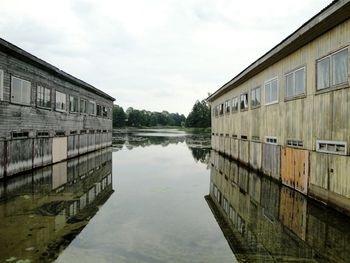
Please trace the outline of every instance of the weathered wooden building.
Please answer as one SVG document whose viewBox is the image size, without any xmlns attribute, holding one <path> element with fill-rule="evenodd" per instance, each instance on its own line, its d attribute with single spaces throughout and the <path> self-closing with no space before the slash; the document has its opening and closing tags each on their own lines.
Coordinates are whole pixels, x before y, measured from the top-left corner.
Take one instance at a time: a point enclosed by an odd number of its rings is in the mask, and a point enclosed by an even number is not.
<svg viewBox="0 0 350 263">
<path fill-rule="evenodd" d="M 349 149 L 350 137 L 350 121 L 349 56 L 350 32 L 350 0 L 341 0 L 333 2 L 272 49 L 207 98 L 212 108 L 212 148 L 242 162 L 251 167 L 262 172 L 303 193 L 350 214 L 350 178 L 348 174 L 350 167 Z"/>
<path fill-rule="evenodd" d="M 0 178 L 13 175 L 23 171 L 57 162 L 111 145 L 112 121 L 112 109 L 114 98 L 92 86 L 68 74 L 4 40 L 0 38 Z"/>
</svg>

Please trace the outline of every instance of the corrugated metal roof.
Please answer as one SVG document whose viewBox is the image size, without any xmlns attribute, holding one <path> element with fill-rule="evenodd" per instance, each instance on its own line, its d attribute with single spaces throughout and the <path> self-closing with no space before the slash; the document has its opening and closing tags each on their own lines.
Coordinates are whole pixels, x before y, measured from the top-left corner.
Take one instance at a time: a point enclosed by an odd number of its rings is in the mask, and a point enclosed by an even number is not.
<svg viewBox="0 0 350 263">
<path fill-rule="evenodd" d="M 280 60 L 292 53 L 321 35 L 325 33 L 339 24 L 350 18 L 350 0 L 336 0 L 323 9 L 317 14 L 306 22 L 294 32 L 269 51 L 246 68 L 231 80 L 225 84 L 205 100 L 210 101 L 240 85 L 249 79 Z"/>
<path fill-rule="evenodd" d="M 49 73 L 73 84 L 83 88 L 94 93 L 103 97 L 110 100 L 115 101 L 115 99 L 106 93 L 83 81 L 63 71 L 56 67 L 33 55 L 20 48 L 1 38 L 0 39 L 0 51 L 4 51 L 3 52 L 17 58 L 18 59 L 28 63 Z"/>
</svg>

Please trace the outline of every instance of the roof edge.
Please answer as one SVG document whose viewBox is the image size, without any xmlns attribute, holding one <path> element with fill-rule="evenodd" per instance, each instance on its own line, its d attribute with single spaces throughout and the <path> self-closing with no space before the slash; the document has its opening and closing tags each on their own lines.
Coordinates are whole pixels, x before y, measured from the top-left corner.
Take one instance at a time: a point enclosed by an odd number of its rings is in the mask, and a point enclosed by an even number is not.
<svg viewBox="0 0 350 263">
<path fill-rule="evenodd" d="M 298 49 L 325 33 L 346 20 L 350 18 L 350 0 L 335 0 L 311 18 L 296 30 L 267 52 L 251 64 L 232 79 L 222 86 L 211 95 L 206 98 L 206 101 L 210 102 L 227 91 L 231 90 L 261 72 L 268 67 L 294 52 Z M 315 30 L 320 26 L 322 30 Z"/>
</svg>

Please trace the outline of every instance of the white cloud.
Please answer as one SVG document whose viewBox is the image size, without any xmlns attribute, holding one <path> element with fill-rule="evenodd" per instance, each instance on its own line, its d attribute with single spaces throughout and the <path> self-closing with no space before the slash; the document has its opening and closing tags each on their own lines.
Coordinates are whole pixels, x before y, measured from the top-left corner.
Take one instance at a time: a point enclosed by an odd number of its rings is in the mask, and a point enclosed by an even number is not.
<svg viewBox="0 0 350 263">
<path fill-rule="evenodd" d="M 208 92 L 213 92 L 270 49 L 328 4 L 331 0 L 287 0 L 282 2 L 273 0 L 259 1 L 209 0 L 146 0 L 115 1 L 111 0 L 71 0 L 51 1 L 39 0 L 25 1 L 15 0 L 9 1 L 1 0 L 0 19 L 0 30 L 3 38 L 77 77 L 116 97 L 116 102 L 126 108 L 130 106 L 141 109 L 176 112 L 187 114 L 196 100 L 205 98 Z"/>
</svg>

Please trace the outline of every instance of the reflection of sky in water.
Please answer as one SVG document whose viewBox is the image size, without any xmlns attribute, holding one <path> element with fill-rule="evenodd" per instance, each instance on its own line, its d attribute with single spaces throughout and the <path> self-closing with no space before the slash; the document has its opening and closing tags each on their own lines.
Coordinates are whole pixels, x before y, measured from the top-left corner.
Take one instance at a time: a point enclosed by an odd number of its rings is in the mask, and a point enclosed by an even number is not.
<svg viewBox="0 0 350 263">
<path fill-rule="evenodd" d="M 115 192 L 82 232 L 61 255 L 56 262 L 235 262 L 234 256 L 231 251 L 204 198 L 208 194 L 209 180 L 209 171 L 203 163 L 194 161 L 192 153 L 184 142 L 176 144 L 168 144 L 165 148 L 161 145 L 151 145 L 147 147 L 136 147 L 129 151 L 125 148 L 113 153 L 113 180 Z"/>
</svg>

